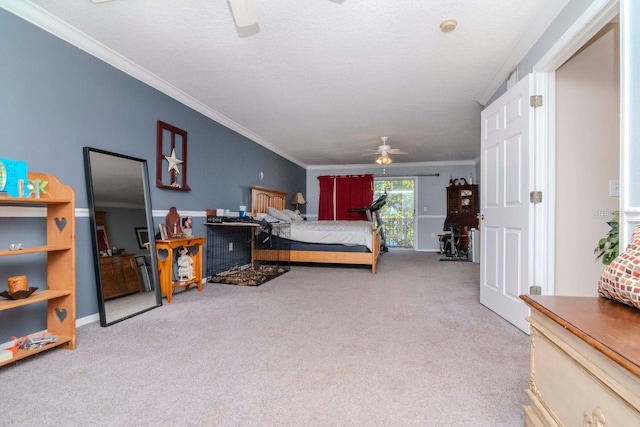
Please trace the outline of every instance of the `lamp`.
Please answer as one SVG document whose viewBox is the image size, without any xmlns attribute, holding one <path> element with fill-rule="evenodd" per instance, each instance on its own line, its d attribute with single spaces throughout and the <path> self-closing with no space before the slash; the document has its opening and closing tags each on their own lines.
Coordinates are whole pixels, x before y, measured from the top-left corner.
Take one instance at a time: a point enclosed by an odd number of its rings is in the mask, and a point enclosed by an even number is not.
<svg viewBox="0 0 640 427">
<path fill-rule="evenodd" d="M 376 163 L 382 165 L 388 165 L 392 163 L 392 159 L 387 155 L 383 155 L 376 159 Z"/>
<path fill-rule="evenodd" d="M 304 197 L 301 192 L 297 192 L 291 201 L 291 205 L 295 205 L 296 209 L 295 208 L 295 213 L 299 215 L 300 214 L 299 205 L 304 204 L 306 204 L 306 201 Z"/>
</svg>

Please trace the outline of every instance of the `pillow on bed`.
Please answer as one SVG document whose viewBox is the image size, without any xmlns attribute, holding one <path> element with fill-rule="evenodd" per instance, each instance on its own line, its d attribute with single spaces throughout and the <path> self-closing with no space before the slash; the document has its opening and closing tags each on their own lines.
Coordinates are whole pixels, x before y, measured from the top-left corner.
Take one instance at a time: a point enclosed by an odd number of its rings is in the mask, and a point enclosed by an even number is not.
<svg viewBox="0 0 640 427">
<path fill-rule="evenodd" d="M 282 221 L 266 213 L 257 213 L 256 218 L 257 220 L 261 221 L 263 220 L 269 223 L 275 223 L 280 222 Z"/>
<path fill-rule="evenodd" d="M 273 217 L 276 218 L 281 221 L 285 222 L 289 222 L 292 220 L 291 217 L 282 211 L 279 210 L 271 207 L 268 207 L 268 214 Z"/>
<path fill-rule="evenodd" d="M 291 218 L 291 220 L 298 221 L 302 221 L 303 219 L 300 215 L 291 210 L 287 209 L 285 209 L 280 212 L 284 212 L 283 213 Z"/>
</svg>

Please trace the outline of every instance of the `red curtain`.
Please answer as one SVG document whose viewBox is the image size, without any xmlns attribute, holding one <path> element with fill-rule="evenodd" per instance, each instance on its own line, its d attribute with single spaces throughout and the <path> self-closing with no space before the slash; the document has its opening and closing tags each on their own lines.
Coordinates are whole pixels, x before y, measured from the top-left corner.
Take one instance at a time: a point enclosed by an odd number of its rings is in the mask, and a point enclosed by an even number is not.
<svg viewBox="0 0 640 427">
<path fill-rule="evenodd" d="M 373 199 L 373 175 L 356 175 L 354 176 L 322 176 L 317 178 L 320 180 L 320 193 L 319 220 L 334 220 L 334 206 L 333 201 L 335 196 L 335 220 L 367 220 L 366 213 L 349 212 L 349 209 L 358 209 L 370 205 Z"/>
<path fill-rule="evenodd" d="M 318 220 L 334 220 L 334 183 L 335 177 L 331 176 L 319 176 L 318 178 L 320 186 L 319 207 Z"/>
</svg>

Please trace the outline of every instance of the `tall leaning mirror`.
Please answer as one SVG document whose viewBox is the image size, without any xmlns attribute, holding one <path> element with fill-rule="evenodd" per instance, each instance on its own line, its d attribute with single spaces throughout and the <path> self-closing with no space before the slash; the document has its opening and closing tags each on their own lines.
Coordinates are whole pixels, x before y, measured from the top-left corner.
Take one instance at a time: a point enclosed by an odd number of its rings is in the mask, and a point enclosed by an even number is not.
<svg viewBox="0 0 640 427">
<path fill-rule="evenodd" d="M 101 326 L 107 326 L 162 305 L 157 270 L 157 264 L 155 244 L 147 165 L 146 160 L 136 158 L 84 146 L 84 158 L 97 289 Z"/>
</svg>

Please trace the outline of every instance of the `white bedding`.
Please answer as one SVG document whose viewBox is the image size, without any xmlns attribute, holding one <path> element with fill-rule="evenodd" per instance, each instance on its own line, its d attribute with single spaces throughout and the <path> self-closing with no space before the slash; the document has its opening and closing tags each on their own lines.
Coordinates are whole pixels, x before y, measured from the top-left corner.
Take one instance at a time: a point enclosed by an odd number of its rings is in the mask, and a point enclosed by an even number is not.
<svg viewBox="0 0 640 427">
<path fill-rule="evenodd" d="M 313 243 L 355 245 L 364 245 L 372 252 L 372 233 L 373 223 L 366 221 L 293 221 L 289 223 L 290 225 L 290 235 L 289 239 L 302 242 Z M 275 233 L 278 227 L 274 227 L 274 233 Z"/>
</svg>

